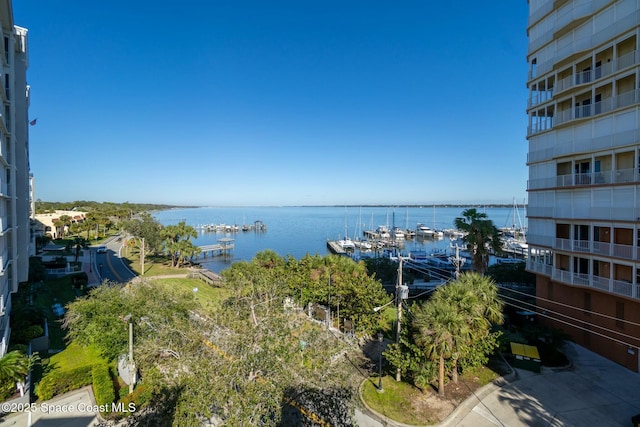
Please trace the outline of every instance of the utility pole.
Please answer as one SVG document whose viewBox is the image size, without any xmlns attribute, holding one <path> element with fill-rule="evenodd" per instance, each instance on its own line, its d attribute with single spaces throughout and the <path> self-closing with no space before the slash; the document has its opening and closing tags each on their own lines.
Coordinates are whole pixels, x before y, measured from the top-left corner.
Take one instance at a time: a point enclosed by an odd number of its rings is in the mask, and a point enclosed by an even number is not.
<svg viewBox="0 0 640 427">
<path fill-rule="evenodd" d="M 327 317 L 328 317 L 327 322 L 327 326 L 329 330 L 331 327 L 331 276 L 329 272 L 328 285 L 328 298 Z"/>
<path fill-rule="evenodd" d="M 403 285 L 403 258 L 399 254 L 398 258 L 399 262 L 397 277 L 396 294 L 397 314 L 396 337 L 396 343 L 399 349 L 400 347 L 400 336 L 401 332 L 402 312 L 402 301 L 408 299 L 408 287 L 405 285 Z M 396 381 L 401 381 L 401 372 L 400 368 L 397 368 L 396 375 Z"/>
<path fill-rule="evenodd" d="M 459 253 L 459 251 L 460 247 L 456 244 L 455 248 L 456 252 L 456 253 L 455 257 L 450 257 L 449 259 L 451 263 L 455 266 L 455 278 L 458 279 L 461 273 L 461 269 L 464 264 L 466 260 L 464 258 L 460 258 Z"/>
<path fill-rule="evenodd" d="M 400 335 L 401 331 L 402 311 L 402 300 L 400 296 L 400 288 L 402 281 L 402 258 L 399 258 L 399 262 L 398 277 L 396 291 L 397 314 L 396 337 L 396 343 L 399 347 Z M 396 373 L 396 381 L 401 381 L 401 371 L 398 366 Z"/>
<path fill-rule="evenodd" d="M 141 260 L 141 275 L 144 276 L 145 268 L 144 269 L 145 255 L 145 239 L 143 238 L 141 238 L 141 252 L 140 256 Z"/>
<path fill-rule="evenodd" d="M 130 318 L 129 323 L 129 367 L 128 365 L 130 378 L 129 385 L 129 394 L 133 393 L 136 379 L 134 359 L 133 358 L 133 320 L 134 319 Z"/>
</svg>

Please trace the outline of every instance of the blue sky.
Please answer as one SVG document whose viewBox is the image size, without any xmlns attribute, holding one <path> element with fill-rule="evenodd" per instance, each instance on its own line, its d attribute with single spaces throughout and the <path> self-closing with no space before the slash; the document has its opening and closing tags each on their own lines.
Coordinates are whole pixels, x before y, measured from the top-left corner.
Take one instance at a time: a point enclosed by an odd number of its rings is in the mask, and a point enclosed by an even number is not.
<svg viewBox="0 0 640 427">
<path fill-rule="evenodd" d="M 164 1 L 14 0 L 14 23 L 29 29 L 31 103 L 30 117 L 39 119 L 30 129 L 30 166 L 36 180 L 36 198 L 48 201 L 94 200 L 99 201 L 201 205 L 427 204 L 456 202 L 491 203 L 526 199 L 526 48 L 527 1 L 523 0 L 491 2 L 367 1 Z"/>
</svg>

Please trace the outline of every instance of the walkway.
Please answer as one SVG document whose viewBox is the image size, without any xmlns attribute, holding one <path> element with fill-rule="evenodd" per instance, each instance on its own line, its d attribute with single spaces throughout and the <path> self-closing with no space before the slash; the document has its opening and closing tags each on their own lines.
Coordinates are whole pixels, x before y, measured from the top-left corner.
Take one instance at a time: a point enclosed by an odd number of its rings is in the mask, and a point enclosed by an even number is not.
<svg viewBox="0 0 640 427">
<path fill-rule="evenodd" d="M 35 410 L 31 412 L 23 412 L 11 414 L 0 420 L 0 427 L 27 427 L 31 426 L 44 427 L 81 427 L 94 426 L 98 425 L 98 421 L 96 409 L 96 404 L 90 387 L 84 387 L 84 388 L 70 392 L 47 401 L 33 404 Z"/>
</svg>

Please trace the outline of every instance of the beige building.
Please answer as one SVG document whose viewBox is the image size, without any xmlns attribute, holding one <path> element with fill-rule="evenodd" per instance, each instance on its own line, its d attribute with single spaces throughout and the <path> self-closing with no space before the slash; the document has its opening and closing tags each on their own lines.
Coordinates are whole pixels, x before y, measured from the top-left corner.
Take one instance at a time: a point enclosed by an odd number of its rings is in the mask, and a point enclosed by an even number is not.
<svg viewBox="0 0 640 427">
<path fill-rule="evenodd" d="M 0 47 L 1 74 L 0 79 L 0 99 L 3 105 L 0 109 L 0 291 L 0 357 L 7 351 L 10 333 L 9 315 L 11 308 L 11 293 L 16 291 L 19 283 L 28 280 L 29 255 L 31 239 L 29 217 L 29 161 L 28 157 L 29 121 L 28 115 L 29 101 L 29 89 L 26 78 L 26 71 L 28 67 L 28 49 L 27 30 L 14 25 L 11 0 L 0 0 L 0 22 L 2 29 L 2 40 Z"/>
<path fill-rule="evenodd" d="M 529 0 L 528 99 L 529 180 L 528 185 L 528 239 L 530 251 L 527 269 L 536 274 L 536 292 L 541 319 L 570 333 L 576 342 L 635 371 L 639 371 L 640 321 L 640 52 L 637 47 L 640 34 L 640 0 Z"/>
<path fill-rule="evenodd" d="M 69 218 L 69 224 L 82 222 L 85 220 L 86 212 L 72 211 L 57 210 L 53 213 L 37 214 L 33 216 L 36 223 L 37 234 L 51 237 L 53 239 L 61 237 L 63 230 L 56 225 L 56 221 L 65 216 Z M 65 228 L 64 232 L 65 236 L 69 232 L 68 225 Z"/>
</svg>

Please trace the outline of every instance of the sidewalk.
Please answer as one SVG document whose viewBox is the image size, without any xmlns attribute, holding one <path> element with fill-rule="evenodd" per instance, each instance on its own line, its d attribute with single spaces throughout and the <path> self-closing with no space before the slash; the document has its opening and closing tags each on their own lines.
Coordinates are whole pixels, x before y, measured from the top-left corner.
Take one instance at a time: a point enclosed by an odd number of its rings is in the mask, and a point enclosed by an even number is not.
<svg viewBox="0 0 640 427">
<path fill-rule="evenodd" d="M 82 271 L 86 273 L 88 277 L 88 287 L 94 287 L 99 286 L 101 282 L 96 273 L 96 266 L 91 264 L 95 262 L 95 257 L 91 254 L 92 248 L 87 248 L 82 251 L 83 253 L 79 260 L 82 262 Z"/>
<path fill-rule="evenodd" d="M 31 426 L 44 427 L 85 427 L 98 425 L 99 421 L 97 415 L 96 406 L 91 387 L 86 387 L 55 397 L 49 401 L 36 403 L 32 404 L 32 411 L 28 412 L 22 411 L 7 415 L 0 420 L 0 427 L 27 427 Z"/>
</svg>

